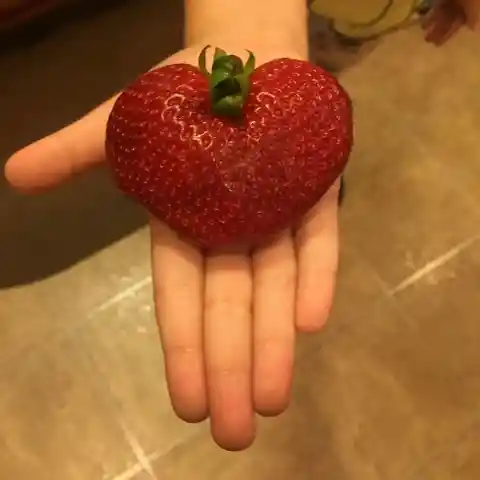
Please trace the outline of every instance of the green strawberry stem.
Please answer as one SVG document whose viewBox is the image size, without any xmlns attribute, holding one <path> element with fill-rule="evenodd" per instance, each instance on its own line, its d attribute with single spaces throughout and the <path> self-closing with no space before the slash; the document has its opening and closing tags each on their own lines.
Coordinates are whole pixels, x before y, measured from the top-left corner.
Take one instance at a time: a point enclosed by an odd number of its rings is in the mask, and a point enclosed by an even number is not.
<svg viewBox="0 0 480 480">
<path fill-rule="evenodd" d="M 250 85 L 250 77 L 255 69 L 255 57 L 253 53 L 248 51 L 249 57 L 245 65 L 240 57 L 233 55 L 229 55 L 223 49 L 216 48 L 211 73 L 206 69 L 206 53 L 210 46 L 206 46 L 201 52 L 199 58 L 199 70 L 208 78 L 212 111 L 219 116 L 236 117 L 241 116 L 249 93 Z"/>
</svg>

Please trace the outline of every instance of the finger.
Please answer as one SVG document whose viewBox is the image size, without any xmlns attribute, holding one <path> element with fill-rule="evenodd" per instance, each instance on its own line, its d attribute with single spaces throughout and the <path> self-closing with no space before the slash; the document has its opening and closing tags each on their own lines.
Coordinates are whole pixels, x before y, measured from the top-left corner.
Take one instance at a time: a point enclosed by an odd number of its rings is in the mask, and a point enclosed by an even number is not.
<svg viewBox="0 0 480 480">
<path fill-rule="evenodd" d="M 437 8 L 433 13 L 426 23 L 424 27 L 425 33 L 425 40 L 429 43 L 436 43 L 441 35 L 441 32 L 447 30 L 453 21 L 446 14 L 444 8 Z"/>
<path fill-rule="evenodd" d="M 456 18 L 451 24 L 449 30 L 448 30 L 436 41 L 437 45 L 442 45 L 446 43 L 454 37 L 460 30 L 463 26 L 464 26 L 465 22 L 463 18 Z"/>
<path fill-rule="evenodd" d="M 153 274 L 156 314 L 165 357 L 166 376 L 173 407 L 178 416 L 188 422 L 196 422 L 204 420 L 208 415 L 208 410 L 203 351 L 203 330 L 202 326 L 203 302 L 203 257 L 199 251 L 183 242 L 165 226 L 156 220 L 151 220 L 151 229 Z"/>
<path fill-rule="evenodd" d="M 240 450 L 246 448 L 252 443 L 255 432 L 251 379 L 252 373 L 252 335 L 251 318 L 252 284 L 250 258 L 242 254 L 220 254 L 207 257 L 207 272 L 206 277 L 204 322 L 205 350 L 209 403 L 213 437 L 220 446 L 229 450 Z"/>
<path fill-rule="evenodd" d="M 434 2 L 434 3 L 422 17 L 421 22 L 422 26 L 426 29 L 436 23 L 440 19 L 438 18 L 444 19 L 446 13 L 449 8 L 447 4 L 450 3 L 450 0 L 438 0 Z"/>
<path fill-rule="evenodd" d="M 5 175 L 13 187 L 26 192 L 33 192 L 50 188 L 58 185 L 102 162 L 105 157 L 105 135 L 106 123 L 114 101 L 113 98 L 74 123 L 24 148 L 13 155 L 8 161 L 5 168 Z"/>
<path fill-rule="evenodd" d="M 466 14 L 469 28 L 475 31 L 479 30 L 480 24 L 480 3 L 477 1 L 468 1 L 466 7 Z"/>
<path fill-rule="evenodd" d="M 459 0 L 459 2 L 463 8 L 465 14 L 467 26 L 472 30 L 476 30 L 478 28 L 480 21 L 480 3 L 476 0 Z"/>
<path fill-rule="evenodd" d="M 296 257 L 292 238 L 289 231 L 270 246 L 255 253 L 253 259 L 254 282 L 254 403 L 256 411 L 262 415 L 269 416 L 280 414 L 287 408 L 289 403 L 294 356 L 295 332 Z"/>
<path fill-rule="evenodd" d="M 297 278 L 296 325 L 299 331 L 310 332 L 319 330 L 323 327 L 328 317 L 333 300 L 338 262 L 338 192 L 339 186 L 335 185 L 309 214 L 296 234 L 296 244 L 298 268 Z"/>
<path fill-rule="evenodd" d="M 446 39 L 451 37 L 460 27 L 457 28 L 457 25 L 462 25 L 465 19 L 465 16 L 462 9 L 456 4 L 450 2 L 439 5 L 434 11 L 425 28 L 426 32 L 425 37 L 426 41 L 437 45 L 441 45 L 445 43 Z M 449 32 L 453 32 L 452 35 L 449 36 Z"/>
</svg>

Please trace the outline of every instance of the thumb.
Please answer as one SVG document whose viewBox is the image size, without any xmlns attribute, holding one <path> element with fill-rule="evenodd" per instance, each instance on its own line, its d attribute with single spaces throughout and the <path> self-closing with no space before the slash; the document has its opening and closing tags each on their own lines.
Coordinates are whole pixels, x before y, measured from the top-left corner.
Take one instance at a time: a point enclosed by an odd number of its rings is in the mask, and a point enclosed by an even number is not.
<svg viewBox="0 0 480 480">
<path fill-rule="evenodd" d="M 111 99 L 94 110 L 81 119 L 62 129 L 16 152 L 7 162 L 5 169 L 5 175 L 10 184 L 17 189 L 29 193 L 52 188 L 101 163 L 105 156 L 104 152 L 105 132 L 107 121 L 115 99 Z"/>
</svg>

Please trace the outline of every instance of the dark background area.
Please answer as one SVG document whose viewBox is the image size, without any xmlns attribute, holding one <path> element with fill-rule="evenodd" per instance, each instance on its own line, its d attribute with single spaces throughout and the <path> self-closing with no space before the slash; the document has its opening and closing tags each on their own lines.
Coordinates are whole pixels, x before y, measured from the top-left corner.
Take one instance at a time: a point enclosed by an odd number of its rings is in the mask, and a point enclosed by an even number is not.
<svg viewBox="0 0 480 480">
<path fill-rule="evenodd" d="M 9 156 L 18 149 L 72 122 L 120 89 L 140 73 L 180 48 L 182 36 L 182 1 L 134 0 L 136 8 L 127 8 L 127 1 L 117 1 L 87 2 L 63 8 L 24 26 L 3 33 L 0 38 L 0 162 L 2 169 Z M 39 280 L 69 267 L 145 225 L 144 213 L 115 189 L 105 169 L 99 168 L 53 191 L 35 196 L 24 196 L 12 191 L 1 174 L 0 183 L 0 289 Z"/>
</svg>

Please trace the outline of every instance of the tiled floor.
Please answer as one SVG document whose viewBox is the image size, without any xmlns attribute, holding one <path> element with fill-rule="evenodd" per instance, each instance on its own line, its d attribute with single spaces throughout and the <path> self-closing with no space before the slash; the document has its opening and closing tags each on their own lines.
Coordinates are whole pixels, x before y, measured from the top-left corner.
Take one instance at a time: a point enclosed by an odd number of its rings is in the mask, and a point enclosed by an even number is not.
<svg viewBox="0 0 480 480">
<path fill-rule="evenodd" d="M 245 480 L 477 480 L 480 476 L 480 151 L 477 138 L 480 115 L 478 40 L 465 33 L 441 51 L 423 44 L 417 30 L 396 34 L 341 77 L 356 101 L 357 145 L 348 175 L 348 196 L 343 213 L 343 259 L 334 316 L 322 335 L 300 339 L 293 405 L 281 419 L 263 421 L 259 440 L 248 453 L 232 454 L 220 451 L 210 442 L 206 426 L 185 426 L 171 413 L 164 381 L 162 359 L 151 309 L 147 235 L 140 212 L 119 196 L 100 171 L 43 197 L 21 198 L 0 183 L 0 478 L 7 480 Z M 75 118 L 140 71 L 178 47 L 181 12 L 164 2 L 141 0 L 66 25 L 35 44 L 4 53 L 0 59 L 0 154 L 4 159 L 13 149 Z"/>
</svg>

